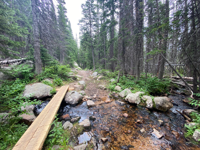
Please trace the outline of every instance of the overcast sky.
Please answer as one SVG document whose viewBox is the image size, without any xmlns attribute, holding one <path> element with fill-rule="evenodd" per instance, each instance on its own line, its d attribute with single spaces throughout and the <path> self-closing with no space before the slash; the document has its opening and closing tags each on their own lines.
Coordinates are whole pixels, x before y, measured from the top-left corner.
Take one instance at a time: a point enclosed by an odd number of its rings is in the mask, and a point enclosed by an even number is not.
<svg viewBox="0 0 200 150">
<path fill-rule="evenodd" d="M 65 7 L 66 5 L 67 11 L 67 16 L 69 19 L 71 23 L 71 24 L 72 29 L 73 33 L 75 39 L 77 34 L 78 38 L 79 38 L 79 27 L 78 23 L 79 21 L 82 17 L 82 12 L 81 5 L 85 3 L 86 0 L 65 0 L 66 4 Z"/>
</svg>

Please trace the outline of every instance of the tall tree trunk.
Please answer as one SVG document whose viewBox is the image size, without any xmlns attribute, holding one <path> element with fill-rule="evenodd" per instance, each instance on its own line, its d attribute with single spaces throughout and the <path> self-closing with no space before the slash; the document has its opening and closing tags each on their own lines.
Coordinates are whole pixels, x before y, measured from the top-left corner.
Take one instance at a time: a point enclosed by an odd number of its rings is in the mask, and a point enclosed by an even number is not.
<svg viewBox="0 0 200 150">
<path fill-rule="evenodd" d="M 164 34 L 163 39 L 164 37 L 163 50 L 164 52 L 161 53 L 165 56 L 163 57 L 166 57 L 167 48 L 168 38 L 168 33 L 169 19 L 169 0 L 166 0 L 165 9 L 166 9 L 165 16 L 165 24 L 167 24 L 167 28 L 166 26 L 164 30 Z M 161 65 L 160 65 L 158 78 L 161 79 L 163 78 L 164 71 L 165 65 L 165 59 L 163 58 L 161 58 Z"/>
<path fill-rule="evenodd" d="M 32 7 L 33 23 L 33 38 L 34 54 L 35 70 L 36 74 L 40 74 L 42 71 L 42 63 L 41 59 L 40 46 L 40 41 L 39 26 L 38 22 L 39 20 L 38 16 L 37 3 L 39 1 L 35 0 L 31 0 Z"/>
</svg>

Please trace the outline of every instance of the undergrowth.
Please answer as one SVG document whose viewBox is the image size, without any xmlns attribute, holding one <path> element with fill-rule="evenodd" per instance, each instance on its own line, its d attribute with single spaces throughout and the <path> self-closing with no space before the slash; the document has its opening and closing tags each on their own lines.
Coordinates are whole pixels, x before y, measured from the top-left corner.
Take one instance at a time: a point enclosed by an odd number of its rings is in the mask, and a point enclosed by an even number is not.
<svg viewBox="0 0 200 150">
<path fill-rule="evenodd" d="M 156 77 L 153 77 L 149 75 L 148 78 L 146 78 L 143 76 L 141 76 L 140 80 L 135 80 L 137 79 L 133 76 L 127 75 L 129 76 L 121 76 L 119 80 L 119 83 L 113 82 L 110 84 L 108 88 L 112 91 L 114 91 L 115 86 L 117 85 L 121 87 L 122 89 L 122 90 L 127 88 L 131 89 L 131 90 L 133 93 L 138 91 L 142 91 L 148 94 L 153 95 L 161 95 L 168 92 L 170 85 L 170 80 L 166 79 L 161 80 Z"/>
<path fill-rule="evenodd" d="M 5 72 L 10 78 L 11 76 L 10 80 L 5 80 L 0 82 L 2 83 L 0 90 L 0 112 L 4 112 L 9 110 L 9 117 L 6 117 L 6 123 L 5 121 L 3 122 L 1 118 L 0 121 L 0 149 L 12 149 L 12 148 L 26 130 L 28 126 L 19 122 L 21 120 L 20 119 L 19 115 L 26 112 L 24 112 L 20 111 L 22 106 L 26 105 L 39 104 L 39 102 L 35 100 L 30 101 L 28 98 L 23 97 L 22 92 L 23 92 L 26 85 L 32 83 L 39 82 L 41 81 L 46 84 L 53 87 L 52 94 L 56 94 L 55 86 L 59 86 L 63 84 L 63 80 L 68 80 L 69 76 L 69 72 L 71 71 L 68 65 L 63 65 L 55 64 L 52 66 L 46 66 L 45 70 L 40 74 L 36 76 L 33 72 L 33 68 L 28 65 L 21 65 L 17 66 L 13 69 Z M 65 141 L 61 141 L 59 137 L 57 136 L 56 136 L 56 140 L 58 137 L 58 141 L 54 141 L 51 143 L 56 143 L 60 142 L 66 143 Z M 47 78 L 53 79 L 53 83 L 51 83 L 47 81 L 44 81 L 43 80 Z M 52 132 L 52 133 L 58 132 L 54 130 L 61 130 L 61 128 L 57 129 L 55 128 Z M 58 133 L 55 134 L 57 135 Z"/>
</svg>

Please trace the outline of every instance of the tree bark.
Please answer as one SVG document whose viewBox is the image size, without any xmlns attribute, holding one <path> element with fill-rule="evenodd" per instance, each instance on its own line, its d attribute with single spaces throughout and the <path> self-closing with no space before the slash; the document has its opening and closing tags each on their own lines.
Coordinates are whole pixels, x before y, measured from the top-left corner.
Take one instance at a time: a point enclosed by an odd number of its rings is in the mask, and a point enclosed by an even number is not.
<svg viewBox="0 0 200 150">
<path fill-rule="evenodd" d="M 42 63 L 41 59 L 40 46 L 40 36 L 39 32 L 38 19 L 39 21 L 38 17 L 37 2 L 39 1 L 35 0 L 31 0 L 32 8 L 33 24 L 33 42 L 34 52 L 34 56 L 35 70 L 36 74 L 40 74 L 42 71 Z"/>
</svg>

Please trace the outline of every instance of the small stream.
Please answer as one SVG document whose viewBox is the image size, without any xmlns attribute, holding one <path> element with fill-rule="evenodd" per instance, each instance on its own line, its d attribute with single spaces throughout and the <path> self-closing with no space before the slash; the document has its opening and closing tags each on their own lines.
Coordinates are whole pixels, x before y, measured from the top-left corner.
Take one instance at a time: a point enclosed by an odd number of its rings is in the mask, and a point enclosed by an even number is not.
<svg viewBox="0 0 200 150">
<path fill-rule="evenodd" d="M 126 102 L 122 99 L 116 96 L 111 97 L 112 102 L 108 103 L 104 102 L 105 97 L 93 99 L 96 105 L 95 107 L 88 108 L 86 102 L 82 102 L 82 103 L 74 107 L 70 107 L 67 105 L 62 104 L 62 106 L 59 111 L 60 115 L 68 114 L 72 117 L 80 116 L 82 118 L 78 121 L 80 122 L 85 119 L 89 119 L 90 116 L 94 116 L 97 120 L 91 121 L 91 130 L 85 132 L 77 137 L 78 141 L 76 144 L 89 143 L 92 141 L 95 145 L 96 149 L 101 150 L 130 150 L 134 149 L 139 150 L 141 149 L 146 150 L 187 150 L 200 149 L 200 148 L 187 141 L 184 137 L 185 127 L 184 129 L 185 119 L 176 110 L 182 111 L 184 109 L 191 109 L 191 107 L 182 101 L 185 97 L 184 95 L 175 94 L 168 97 L 173 100 L 174 106 L 167 112 L 162 112 L 154 110 L 150 110 L 144 107 L 140 106 L 133 105 Z M 152 135 L 153 129 L 157 130 L 164 135 L 161 139 L 158 139 Z M 100 140 L 107 137 L 108 141 L 104 143 Z M 125 113 L 129 114 L 127 118 L 122 115 Z M 162 119 L 163 123 L 162 124 L 157 121 Z"/>
</svg>

